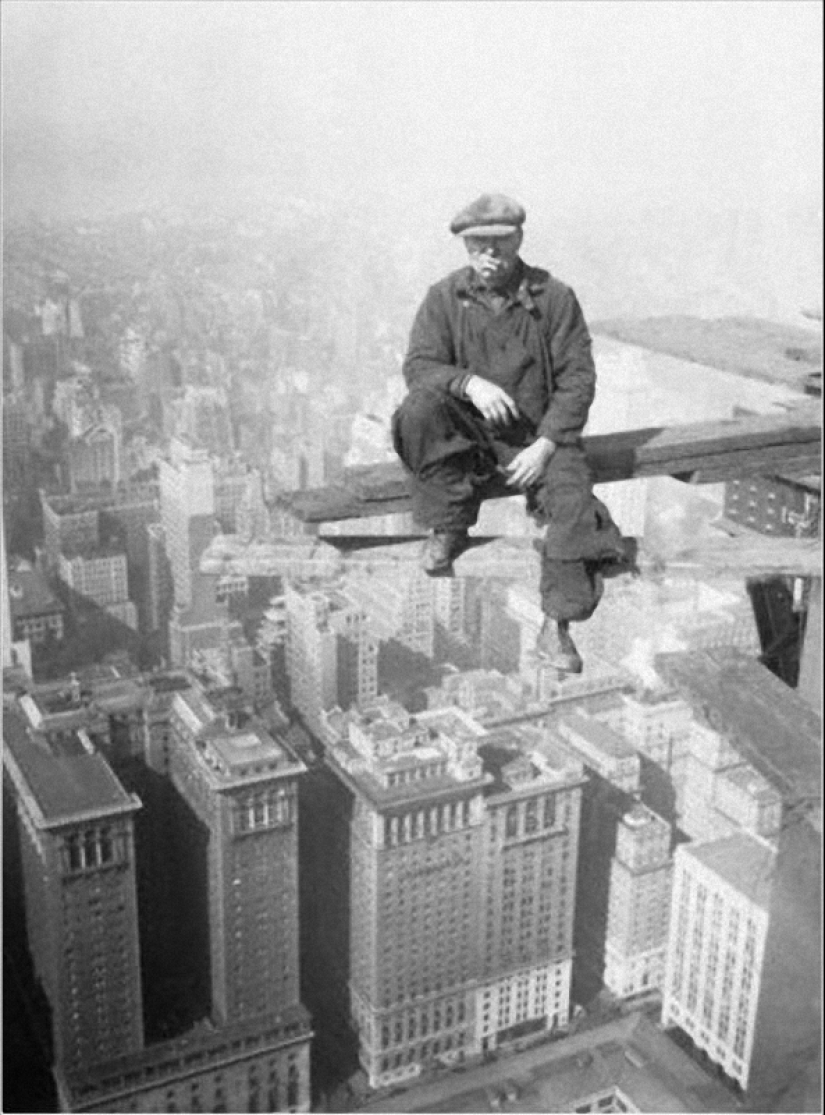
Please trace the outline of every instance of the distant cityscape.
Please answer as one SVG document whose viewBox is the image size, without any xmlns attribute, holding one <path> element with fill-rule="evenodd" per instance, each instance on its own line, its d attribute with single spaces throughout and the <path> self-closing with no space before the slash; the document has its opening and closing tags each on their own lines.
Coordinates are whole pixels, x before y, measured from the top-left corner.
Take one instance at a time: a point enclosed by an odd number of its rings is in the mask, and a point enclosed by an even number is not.
<svg viewBox="0 0 825 1115">
<path fill-rule="evenodd" d="M 291 198 L 270 218 L 222 218 L 155 211 L 85 222 L 31 219 L 6 229 L 3 320 L 4 1110 L 88 1112 L 441 1111 L 815 1111 L 818 1095 L 821 812 L 789 790 L 793 774 L 819 750 L 820 720 L 794 691 L 809 583 L 789 576 L 757 589 L 742 578 L 668 565 L 681 546 L 716 529 L 815 538 L 819 529 L 821 478 L 779 474 L 696 488 L 671 479 L 628 480 L 599 489 L 623 530 L 659 561 L 658 574 L 609 580 L 599 612 L 576 632 L 585 673 L 565 679 L 534 654 L 542 617 L 534 584 L 492 574 L 430 580 L 413 564 L 329 560 L 325 538 L 417 535 L 406 514 L 313 528 L 288 514 L 284 493 L 342 482 L 349 467 L 394 460 L 388 422 L 405 389 L 400 371 L 410 320 L 428 280 L 413 241 L 387 241 L 368 220 Z M 634 343 L 593 323 L 599 389 L 588 433 L 771 412 L 799 401 L 799 391 Z M 676 666 L 731 654 L 760 666 L 764 691 L 790 727 L 786 766 L 760 760 L 762 742 L 725 707 L 709 707 Z M 479 533 L 532 537 L 521 496 L 484 505 Z M 788 360 L 822 366 L 817 334 L 786 325 Z M 267 570 L 255 575 L 219 557 L 224 541 L 267 551 Z M 787 617 L 783 640 L 772 640 L 760 624 L 760 603 Z"/>
</svg>

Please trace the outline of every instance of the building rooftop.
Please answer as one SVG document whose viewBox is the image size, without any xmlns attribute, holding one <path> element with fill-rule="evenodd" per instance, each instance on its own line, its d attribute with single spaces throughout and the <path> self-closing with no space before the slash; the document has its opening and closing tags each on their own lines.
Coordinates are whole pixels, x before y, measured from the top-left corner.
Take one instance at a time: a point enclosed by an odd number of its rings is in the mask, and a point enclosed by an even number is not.
<svg viewBox="0 0 825 1115">
<path fill-rule="evenodd" d="M 413 716 L 399 704 L 385 698 L 379 698 L 363 710 L 354 709 L 345 713 L 338 709 L 323 714 L 331 739 L 328 753 L 338 767 L 349 776 L 370 799 L 380 806 L 428 798 L 471 784 L 476 786 L 491 779 L 483 774 L 476 747 L 484 736 L 484 730 L 462 710 L 450 707 L 431 710 Z"/>
<path fill-rule="evenodd" d="M 43 502 L 56 513 L 61 515 L 80 514 L 99 511 L 112 506 L 120 506 L 131 503 L 150 503 L 159 500 L 159 485 L 154 482 L 140 485 L 120 485 L 94 492 L 61 495 L 44 493 Z"/>
<path fill-rule="evenodd" d="M 550 731 L 531 724 L 518 724 L 492 730 L 482 742 L 479 751 L 485 770 L 495 779 L 490 789 L 495 794 L 517 789 L 527 781 L 533 782 L 561 783 L 583 778 L 584 768 L 582 763 L 567 745 Z"/>
<path fill-rule="evenodd" d="M 103 543 L 91 544 L 78 543 L 76 544 L 68 543 L 62 547 L 61 555 L 68 560 L 73 560 L 79 558 L 85 561 L 91 561 L 117 558 L 126 563 L 127 558 L 125 552 L 120 545 Z"/>
<path fill-rule="evenodd" d="M 780 796 L 777 790 L 749 764 L 743 764 L 720 772 L 719 777 L 759 801 L 778 801 Z"/>
<path fill-rule="evenodd" d="M 121 811 L 137 804 L 137 799 L 126 792 L 102 756 L 88 753 L 82 746 L 50 746 L 43 737 L 28 731 L 21 717 L 12 710 L 3 710 L 4 742 L 47 822 L 95 812 L 103 813 Z"/>
<path fill-rule="evenodd" d="M 586 744 L 608 757 L 617 759 L 630 758 L 636 754 L 635 750 L 625 738 L 607 725 L 596 719 L 575 712 L 565 715 L 559 724 L 560 729 L 566 728 Z"/>
<path fill-rule="evenodd" d="M 201 735 L 211 752 L 218 757 L 223 767 L 223 773 L 235 777 L 276 769 L 287 756 L 283 748 L 278 745 L 274 738 L 259 725 L 251 725 L 236 731 L 229 730 L 224 724 L 218 723 L 209 726 Z"/>
<path fill-rule="evenodd" d="M 641 802 L 636 802 L 633 806 L 621 819 L 621 824 L 636 830 L 650 826 L 670 829 L 670 824 Z"/>
<path fill-rule="evenodd" d="M 690 843 L 679 846 L 677 854 L 691 857 L 704 865 L 753 903 L 767 910 L 770 898 L 776 854 L 772 846 L 743 832 L 738 832 L 730 836 L 706 843 Z"/>
<path fill-rule="evenodd" d="M 515 1087 L 501 1109 L 507 1112 L 570 1112 L 592 1099 L 619 1093 L 629 1102 L 630 1109 L 645 1112 L 727 1112 L 737 1110 L 737 1101 L 723 1085 L 709 1075 L 642 1014 L 633 1014 L 602 1026 L 522 1053 L 515 1054 L 496 1064 L 471 1068 L 461 1075 L 449 1074 L 438 1080 L 412 1086 L 398 1095 L 380 1096 L 360 1109 L 365 1112 L 481 1112 L 491 1110 L 490 1096 L 498 1098 L 509 1083 Z"/>
<path fill-rule="evenodd" d="M 11 615 L 14 620 L 65 611 L 64 606 L 51 590 L 45 578 L 38 571 L 22 569 L 8 572 L 8 587 Z"/>
</svg>

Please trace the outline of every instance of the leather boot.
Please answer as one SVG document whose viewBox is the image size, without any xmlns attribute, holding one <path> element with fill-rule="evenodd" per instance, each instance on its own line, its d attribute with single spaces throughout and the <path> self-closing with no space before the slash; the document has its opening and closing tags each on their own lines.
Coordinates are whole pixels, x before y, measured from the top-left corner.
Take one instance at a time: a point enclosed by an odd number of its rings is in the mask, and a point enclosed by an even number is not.
<svg viewBox="0 0 825 1115">
<path fill-rule="evenodd" d="M 583 669 L 583 663 L 572 638 L 569 633 L 569 621 L 558 621 L 548 616 L 544 621 L 536 643 L 536 653 L 545 663 L 560 671 L 579 674 Z"/>
<path fill-rule="evenodd" d="M 468 535 L 466 530 L 447 530 L 445 531 L 432 531 L 425 544 L 422 560 L 422 568 L 430 576 L 451 576 L 453 572 L 453 562 L 466 548 L 468 544 Z"/>
</svg>

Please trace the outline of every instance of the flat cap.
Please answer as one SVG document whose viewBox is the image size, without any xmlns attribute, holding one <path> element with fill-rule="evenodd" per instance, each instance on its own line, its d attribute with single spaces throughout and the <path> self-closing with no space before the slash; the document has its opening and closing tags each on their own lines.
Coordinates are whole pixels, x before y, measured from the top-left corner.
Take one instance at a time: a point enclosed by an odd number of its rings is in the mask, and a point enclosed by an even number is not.
<svg viewBox="0 0 825 1115">
<path fill-rule="evenodd" d="M 454 235 L 469 236 L 508 236 L 521 227 L 526 218 L 525 208 L 519 203 L 503 194 L 484 194 L 456 214 L 449 226 Z"/>
</svg>

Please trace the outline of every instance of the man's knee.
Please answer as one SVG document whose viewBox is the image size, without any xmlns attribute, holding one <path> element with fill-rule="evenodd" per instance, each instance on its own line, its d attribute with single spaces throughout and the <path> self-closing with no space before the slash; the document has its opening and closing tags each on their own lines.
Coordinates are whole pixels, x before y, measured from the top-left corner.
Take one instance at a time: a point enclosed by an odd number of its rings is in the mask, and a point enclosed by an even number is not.
<svg viewBox="0 0 825 1115">
<path fill-rule="evenodd" d="M 448 413 L 452 396 L 444 389 L 428 386 L 411 389 L 402 401 L 396 412 L 395 419 L 396 423 L 403 427 L 415 427 L 428 426 L 436 419 L 441 418 Z"/>
</svg>

